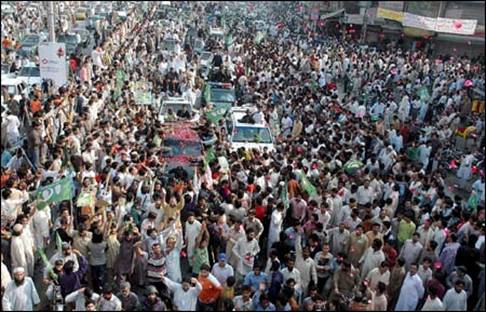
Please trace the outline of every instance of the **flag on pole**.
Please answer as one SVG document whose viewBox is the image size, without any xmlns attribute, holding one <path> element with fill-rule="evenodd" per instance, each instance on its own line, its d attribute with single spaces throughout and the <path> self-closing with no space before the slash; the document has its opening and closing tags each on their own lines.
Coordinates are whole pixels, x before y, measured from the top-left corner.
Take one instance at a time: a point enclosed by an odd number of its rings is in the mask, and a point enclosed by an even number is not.
<svg viewBox="0 0 486 312">
<path fill-rule="evenodd" d="M 231 104 L 229 103 L 220 103 L 216 104 L 212 104 L 215 105 L 211 110 L 206 113 L 206 118 L 212 122 L 212 123 L 217 124 L 225 115 L 229 110 L 231 108 Z"/>
<path fill-rule="evenodd" d="M 64 178 L 56 182 L 47 186 L 39 188 L 37 192 L 37 198 L 39 202 L 44 202 L 47 204 L 60 202 L 64 200 L 71 200 L 73 196 L 73 188 L 72 179 L 68 178 Z"/>
<path fill-rule="evenodd" d="M 309 196 L 316 196 L 317 194 L 317 190 L 315 186 L 310 182 L 307 176 L 303 173 L 301 173 L 301 180 L 300 178 L 301 187 L 306 191 Z"/>
<path fill-rule="evenodd" d="M 62 252 L 62 241 L 57 231 L 56 234 L 56 245 L 58 252 Z"/>
<path fill-rule="evenodd" d="M 43 249 L 44 248 L 39 248 L 38 251 L 40 257 L 45 266 L 49 272 L 50 273 L 52 274 L 53 278 L 57 280 L 57 276 L 54 272 L 52 266 L 48 260 Z"/>
<path fill-rule="evenodd" d="M 206 152 L 204 159 L 205 163 L 209 165 L 209 163 L 215 159 L 216 159 L 215 151 L 213 146 L 211 146 Z"/>
</svg>

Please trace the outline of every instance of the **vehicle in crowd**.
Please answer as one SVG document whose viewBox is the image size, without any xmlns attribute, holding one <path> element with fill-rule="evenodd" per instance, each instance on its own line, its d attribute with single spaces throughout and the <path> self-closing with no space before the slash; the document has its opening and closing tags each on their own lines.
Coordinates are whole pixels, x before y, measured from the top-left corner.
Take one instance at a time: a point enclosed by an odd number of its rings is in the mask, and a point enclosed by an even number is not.
<svg viewBox="0 0 486 312">
<path fill-rule="evenodd" d="M 250 111 L 252 115 L 259 111 L 255 106 L 249 104 L 239 107 L 235 107 L 231 109 L 231 117 L 226 119 L 226 124 L 228 136 L 228 140 L 231 146 L 231 150 L 235 151 L 240 148 L 251 149 L 266 150 L 270 153 L 275 151 L 274 139 L 269 126 L 266 122 L 260 123 L 255 122 L 251 123 L 247 119 L 252 117 L 247 116 L 247 112 Z"/>
<path fill-rule="evenodd" d="M 26 57 L 34 57 L 37 53 L 38 48 L 38 44 L 43 41 L 41 35 L 32 34 L 30 35 L 25 36 L 21 42 L 21 44 L 20 48 L 17 53 L 21 56 Z"/>
<path fill-rule="evenodd" d="M 104 17 L 99 15 L 92 15 L 94 16 L 90 16 L 87 20 L 86 27 L 86 29 L 91 30 L 95 30 L 98 22 L 104 19 Z"/>
<path fill-rule="evenodd" d="M 205 47 L 204 41 L 202 39 L 198 38 L 194 40 L 193 49 L 195 53 L 199 54 L 203 52 Z"/>
<path fill-rule="evenodd" d="M 2 4 L 1 7 L 2 15 L 11 15 L 15 13 L 16 11 L 16 10 L 12 5 L 8 4 Z"/>
<path fill-rule="evenodd" d="M 235 104 L 236 100 L 236 96 L 234 88 L 231 83 L 207 82 L 204 89 L 203 93 L 203 97 L 202 101 L 205 106 L 210 105 L 212 106 L 212 108 L 217 110 L 223 107 L 227 110 L 223 113 L 225 113 Z"/>
<path fill-rule="evenodd" d="M 203 67 L 210 67 L 213 59 L 214 55 L 212 52 L 208 51 L 205 51 L 201 53 L 200 58 L 200 66 Z"/>
<path fill-rule="evenodd" d="M 77 43 L 82 47 L 84 48 L 88 47 L 89 44 L 91 40 L 91 34 L 87 29 L 81 28 L 78 27 L 71 30 L 72 33 L 75 34 L 79 34 L 81 40 Z"/>
<path fill-rule="evenodd" d="M 36 65 L 34 63 L 30 63 L 25 66 L 24 66 L 16 73 L 16 77 L 26 83 L 27 85 L 32 86 L 36 84 L 40 86 L 42 82 L 42 81 L 40 73 L 40 68 Z"/>
<path fill-rule="evenodd" d="M 77 52 L 78 48 L 78 40 L 76 35 L 71 33 L 67 34 L 62 34 L 58 36 L 57 36 L 56 40 L 61 43 L 65 43 L 66 47 L 66 51 L 67 55 L 75 54 Z"/>
<path fill-rule="evenodd" d="M 225 32 L 223 28 L 221 27 L 210 27 L 209 35 L 210 37 L 211 38 L 215 40 L 224 40 Z"/>
<path fill-rule="evenodd" d="M 194 123 L 198 122 L 200 117 L 199 113 L 188 100 L 182 97 L 169 97 L 162 101 L 159 112 L 159 119 L 162 123 L 167 122 L 172 122 L 176 120 L 190 121 Z"/>
<path fill-rule="evenodd" d="M 176 39 L 164 39 L 162 42 L 161 47 L 161 51 L 164 56 L 167 56 L 173 54 L 173 53 L 178 54 L 182 51 L 181 50 L 179 43 Z"/>
<path fill-rule="evenodd" d="M 2 79 L 4 75 L 9 75 L 10 73 L 10 72 L 12 65 L 7 63 L 2 63 L 1 66 L 1 71 Z"/>
<path fill-rule="evenodd" d="M 12 98 L 17 101 L 20 101 L 22 94 L 28 95 L 29 90 L 29 86 L 21 79 L 17 77 L 9 76 L 5 77 L 2 77 L 1 81 L 1 85 L 2 89 L 5 87 L 8 93 L 11 97 Z"/>
<path fill-rule="evenodd" d="M 87 26 L 87 20 L 89 16 L 89 9 L 87 8 L 81 7 L 77 9 L 74 15 L 75 15 L 75 23 L 77 27 L 79 27 L 83 28 Z"/>
<path fill-rule="evenodd" d="M 186 122 L 174 122 L 172 123 L 165 123 L 163 126 L 163 148 L 162 159 L 165 163 L 165 172 L 167 172 L 169 177 L 187 176 L 191 179 L 194 175 L 194 168 L 202 159 L 202 144 L 198 132 L 193 128 L 194 124 Z"/>
</svg>

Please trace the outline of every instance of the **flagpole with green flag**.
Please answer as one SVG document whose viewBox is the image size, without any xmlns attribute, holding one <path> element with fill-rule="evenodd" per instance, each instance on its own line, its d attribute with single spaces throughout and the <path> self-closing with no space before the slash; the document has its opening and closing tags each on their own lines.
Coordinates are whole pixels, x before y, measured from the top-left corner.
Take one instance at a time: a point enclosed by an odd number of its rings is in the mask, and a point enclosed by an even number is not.
<svg viewBox="0 0 486 312">
<path fill-rule="evenodd" d="M 317 190 L 315 186 L 311 183 L 306 175 L 307 174 L 301 173 L 301 178 L 300 180 L 302 188 L 303 188 L 310 197 L 316 196 L 317 194 Z"/>
</svg>

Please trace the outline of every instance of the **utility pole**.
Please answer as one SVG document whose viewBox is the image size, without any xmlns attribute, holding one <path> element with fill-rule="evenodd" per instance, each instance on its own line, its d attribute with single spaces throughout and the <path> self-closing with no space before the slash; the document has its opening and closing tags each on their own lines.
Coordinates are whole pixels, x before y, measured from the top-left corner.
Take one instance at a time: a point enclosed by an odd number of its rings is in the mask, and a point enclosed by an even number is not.
<svg viewBox="0 0 486 312">
<path fill-rule="evenodd" d="M 364 9 L 363 24 L 363 26 L 362 31 L 363 29 L 362 36 L 361 40 L 364 45 L 366 41 L 367 23 L 367 12 L 368 8 L 366 6 Z"/>
<path fill-rule="evenodd" d="M 53 1 L 48 1 L 47 4 L 47 17 L 49 36 L 49 42 L 55 42 L 56 38 L 55 37 L 55 25 L 54 10 L 54 6 Z"/>
</svg>

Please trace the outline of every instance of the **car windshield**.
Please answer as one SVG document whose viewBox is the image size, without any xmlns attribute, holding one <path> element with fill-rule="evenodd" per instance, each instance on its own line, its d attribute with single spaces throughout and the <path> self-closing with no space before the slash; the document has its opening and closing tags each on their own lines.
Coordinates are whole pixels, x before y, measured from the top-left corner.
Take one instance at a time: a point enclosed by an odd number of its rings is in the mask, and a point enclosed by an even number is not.
<svg viewBox="0 0 486 312">
<path fill-rule="evenodd" d="M 20 70 L 19 76 L 24 77 L 40 77 L 40 69 L 36 67 L 25 67 Z"/>
<path fill-rule="evenodd" d="M 234 131 L 232 141 L 235 142 L 256 143 L 271 144 L 272 142 L 270 132 L 268 128 L 244 127 L 236 127 Z"/>
<path fill-rule="evenodd" d="M 39 39 L 39 37 L 37 36 L 29 36 L 27 37 L 23 40 L 22 45 L 34 45 L 38 43 Z"/>
<path fill-rule="evenodd" d="M 181 155 L 185 156 L 194 157 L 199 157 L 201 154 L 201 146 L 199 142 L 195 141 L 190 141 L 178 140 L 170 138 L 164 140 L 164 148 L 165 146 L 164 155 L 166 157 L 173 157 Z"/>
<path fill-rule="evenodd" d="M 233 90 L 221 89 L 212 89 L 211 92 L 211 101 L 214 102 L 233 102 L 237 99 L 235 99 L 235 94 Z"/>
<path fill-rule="evenodd" d="M 162 44 L 162 50 L 165 51 L 175 51 L 176 43 L 176 41 L 174 40 L 164 40 Z"/>
<path fill-rule="evenodd" d="M 60 42 L 70 44 L 76 44 L 77 42 L 76 36 L 72 35 L 61 35 L 60 37 L 59 35 L 58 42 Z"/>
<path fill-rule="evenodd" d="M 168 114 L 168 110 L 171 109 L 173 113 L 177 114 L 178 112 L 183 110 L 184 107 L 186 107 L 189 112 L 191 111 L 190 106 L 190 105 L 182 103 L 164 103 L 162 109 L 162 114 Z"/>
<path fill-rule="evenodd" d="M 209 60 L 211 58 L 212 54 L 213 53 L 207 52 L 203 52 L 201 55 L 201 60 Z"/>
</svg>

